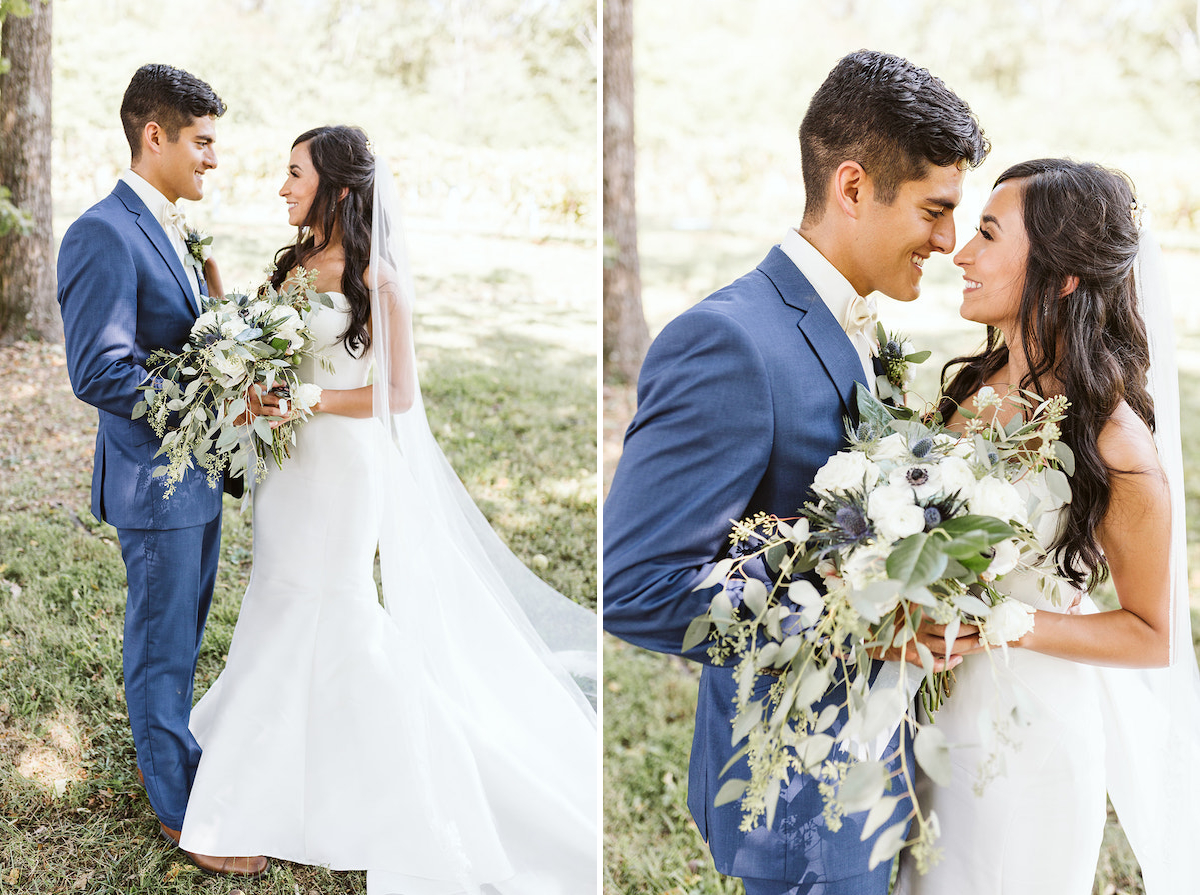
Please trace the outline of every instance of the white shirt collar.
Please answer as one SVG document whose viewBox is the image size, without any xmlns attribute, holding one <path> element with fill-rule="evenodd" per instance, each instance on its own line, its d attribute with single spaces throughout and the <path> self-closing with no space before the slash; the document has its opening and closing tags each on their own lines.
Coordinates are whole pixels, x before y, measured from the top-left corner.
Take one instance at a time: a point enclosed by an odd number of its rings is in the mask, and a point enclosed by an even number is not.
<svg viewBox="0 0 1200 895">
<path fill-rule="evenodd" d="M 165 217 L 165 213 L 171 204 L 160 191 L 139 174 L 130 168 L 125 171 L 120 175 L 120 179 L 132 188 L 158 222 L 162 225 Z M 169 238 L 174 238 L 170 231 L 166 231 Z"/>
<path fill-rule="evenodd" d="M 789 228 L 779 247 L 796 266 L 813 287 L 836 319 L 844 325 L 850 304 L 858 295 L 851 284 L 841 272 L 795 229 Z"/>
</svg>

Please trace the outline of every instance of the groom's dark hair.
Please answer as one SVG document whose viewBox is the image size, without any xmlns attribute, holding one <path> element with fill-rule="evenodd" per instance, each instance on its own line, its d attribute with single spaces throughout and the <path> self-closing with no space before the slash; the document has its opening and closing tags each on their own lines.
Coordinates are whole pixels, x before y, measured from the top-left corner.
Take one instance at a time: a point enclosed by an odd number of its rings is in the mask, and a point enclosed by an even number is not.
<svg viewBox="0 0 1200 895">
<path fill-rule="evenodd" d="M 176 142 L 182 128 L 190 125 L 194 119 L 208 116 L 219 117 L 225 113 L 226 106 L 210 85 L 186 71 L 162 64 L 146 64 L 136 71 L 125 92 L 120 110 L 120 117 L 131 151 L 132 162 L 137 162 L 141 153 L 141 134 L 147 123 L 154 121 L 164 130 L 169 142 Z"/>
<path fill-rule="evenodd" d="M 929 167 L 956 164 L 963 169 L 979 166 L 991 148 L 969 106 L 933 74 L 898 56 L 862 49 L 840 59 L 811 100 L 799 130 L 803 176 L 806 196 L 804 224 L 818 223 L 824 212 L 828 185 L 838 167 L 846 160 L 857 161 L 872 179 L 878 201 L 890 205 L 903 183 L 926 177 Z"/>
</svg>

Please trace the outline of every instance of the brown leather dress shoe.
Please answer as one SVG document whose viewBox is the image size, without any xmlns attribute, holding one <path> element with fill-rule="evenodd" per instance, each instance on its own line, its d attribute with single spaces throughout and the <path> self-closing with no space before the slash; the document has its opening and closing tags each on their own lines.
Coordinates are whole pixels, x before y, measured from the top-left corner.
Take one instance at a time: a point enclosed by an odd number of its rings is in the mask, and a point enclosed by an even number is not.
<svg viewBox="0 0 1200 895">
<path fill-rule="evenodd" d="M 181 849 L 199 869 L 210 874 L 220 874 L 252 879 L 260 877 L 269 869 L 269 861 L 265 856 L 232 857 L 209 856 Z M 160 829 L 164 837 L 179 847 L 180 832 L 167 827 L 160 822 Z"/>
<path fill-rule="evenodd" d="M 205 873 L 230 875 L 248 878 L 256 878 L 262 876 L 269 867 L 269 860 L 263 856 L 241 857 L 218 857 L 183 851 Z M 160 822 L 160 828 L 162 835 L 178 847 L 181 833 L 166 826 Z M 137 774 L 140 785 L 144 786 L 144 774 L 138 767 Z"/>
</svg>

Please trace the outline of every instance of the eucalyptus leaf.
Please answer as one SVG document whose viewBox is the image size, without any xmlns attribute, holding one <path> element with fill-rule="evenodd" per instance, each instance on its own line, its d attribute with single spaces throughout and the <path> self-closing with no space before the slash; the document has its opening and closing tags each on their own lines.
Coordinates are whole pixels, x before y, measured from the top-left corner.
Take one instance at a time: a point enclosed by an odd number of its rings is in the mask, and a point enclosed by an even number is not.
<svg viewBox="0 0 1200 895">
<path fill-rule="evenodd" d="M 869 870 L 874 870 L 879 864 L 892 859 L 904 847 L 907 825 L 907 820 L 886 829 L 880 834 L 872 849 L 868 864 Z"/>
<path fill-rule="evenodd" d="M 944 733 L 933 725 L 927 724 L 921 726 L 916 735 L 913 746 L 915 756 L 923 771 L 938 785 L 949 786 L 952 776 L 952 767 L 949 749 Z"/>
<path fill-rule="evenodd" d="M 701 616 L 692 620 L 685 633 L 682 645 L 682 651 L 686 653 L 697 647 L 708 639 L 710 630 L 712 626 L 707 616 Z"/>
<path fill-rule="evenodd" d="M 925 673 L 927 679 L 932 683 L 932 679 L 935 672 L 934 667 L 934 657 L 931 650 L 923 643 L 918 639 L 914 643 L 922 668 Z"/>
<path fill-rule="evenodd" d="M 725 557 L 717 562 L 701 582 L 693 588 L 693 591 L 699 591 L 710 587 L 724 580 L 733 566 L 734 560 L 730 557 Z"/>
<path fill-rule="evenodd" d="M 852 764 L 845 774 L 838 791 L 838 799 L 847 813 L 854 813 L 866 810 L 883 796 L 888 778 L 888 771 L 882 761 L 861 761 Z"/>
<path fill-rule="evenodd" d="M 888 687 L 872 689 L 868 696 L 860 725 L 855 738 L 865 742 L 872 741 L 901 718 L 906 708 L 908 700 L 904 692 L 899 688 Z"/>
<path fill-rule="evenodd" d="M 736 747 L 753 729 L 761 723 L 763 717 L 764 705 L 762 701 L 757 701 L 746 704 L 734 723 L 732 732 L 731 745 Z"/>
<path fill-rule="evenodd" d="M 725 776 L 749 751 L 749 745 L 747 744 L 736 750 L 726 763 L 720 772 L 719 777 Z"/>
<path fill-rule="evenodd" d="M 800 738 L 796 746 L 797 757 L 804 769 L 814 769 L 826 760 L 835 743 L 834 737 L 823 733 L 819 733 Z"/>
<path fill-rule="evenodd" d="M 834 667 L 830 664 L 818 665 L 802 676 L 795 703 L 799 708 L 810 709 L 822 697 L 828 688 L 832 678 Z"/>
<path fill-rule="evenodd" d="M 813 725 L 812 729 L 814 733 L 824 731 L 830 728 L 838 718 L 840 711 L 839 706 L 830 704 L 824 707 L 818 715 Z"/>
<path fill-rule="evenodd" d="M 735 801 L 741 798 L 744 794 L 749 784 L 749 780 L 732 779 L 725 782 L 718 791 L 714 801 L 714 806 L 718 807 Z"/>
<path fill-rule="evenodd" d="M 804 644 L 804 636 L 797 634 L 788 637 L 780 645 L 778 654 L 774 661 L 774 665 L 781 668 L 787 665 L 798 653 L 800 649 Z"/>
<path fill-rule="evenodd" d="M 1066 473 L 1056 468 L 1051 467 L 1044 470 L 1046 484 L 1049 491 L 1057 498 L 1064 503 L 1070 502 L 1072 498 L 1070 483 Z"/>
<path fill-rule="evenodd" d="M 1071 448 L 1061 441 L 1054 442 L 1054 457 L 1059 464 L 1063 472 L 1069 476 L 1074 474 L 1076 466 L 1076 462 L 1074 454 Z"/>
<path fill-rule="evenodd" d="M 860 835 L 860 840 L 865 841 L 885 822 L 890 818 L 901 798 L 894 796 L 885 796 L 872 805 L 865 821 L 863 829 Z"/>
<path fill-rule="evenodd" d="M 780 650 L 780 645 L 776 642 L 768 642 L 759 648 L 755 655 L 755 668 L 760 669 L 771 666 L 774 662 Z"/>
<path fill-rule="evenodd" d="M 743 587 L 742 596 L 745 605 L 753 612 L 755 617 L 761 616 L 766 610 L 768 594 L 766 586 L 762 581 L 756 578 L 747 578 Z"/>
<path fill-rule="evenodd" d="M 909 362 L 918 364 L 927 361 L 932 355 L 932 351 L 927 349 L 904 356 L 904 359 Z"/>
</svg>

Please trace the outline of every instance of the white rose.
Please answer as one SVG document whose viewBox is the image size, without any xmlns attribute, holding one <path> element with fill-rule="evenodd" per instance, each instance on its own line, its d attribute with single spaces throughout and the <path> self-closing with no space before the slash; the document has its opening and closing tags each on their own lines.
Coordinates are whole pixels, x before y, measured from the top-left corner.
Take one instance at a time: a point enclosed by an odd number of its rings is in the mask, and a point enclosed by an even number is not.
<svg viewBox="0 0 1200 895">
<path fill-rule="evenodd" d="M 213 353 L 210 364 L 218 373 L 222 385 L 228 388 L 235 386 L 244 380 L 246 374 L 244 362 L 239 359 L 227 356 L 218 351 Z"/>
<path fill-rule="evenodd" d="M 220 323 L 219 328 L 222 336 L 227 339 L 233 339 L 247 328 L 246 323 L 238 317 L 232 317 L 224 320 Z"/>
<path fill-rule="evenodd" d="M 311 412 L 314 406 L 320 401 L 323 389 L 315 384 L 303 383 L 296 388 L 292 390 L 292 397 L 296 409 L 305 412 Z"/>
<path fill-rule="evenodd" d="M 1008 539 L 994 545 L 994 554 L 988 567 L 981 576 L 986 581 L 991 581 L 1012 571 L 1016 566 L 1019 560 L 1021 551 L 1016 541 L 1012 539 Z"/>
<path fill-rule="evenodd" d="M 892 542 L 924 530 L 925 520 L 923 508 L 915 504 L 913 489 L 907 486 L 900 486 L 888 484 L 873 491 L 868 498 L 868 516 L 875 525 L 876 532 L 884 539 Z"/>
<path fill-rule="evenodd" d="M 289 348 L 294 349 L 302 347 L 304 343 L 304 337 L 299 334 L 298 330 L 302 323 L 297 316 L 285 320 L 276 326 L 272 335 L 276 338 L 286 339 L 289 343 Z"/>
<path fill-rule="evenodd" d="M 842 575 L 846 582 L 855 590 L 862 590 L 868 583 L 887 579 L 886 564 L 887 554 L 884 549 L 878 546 L 861 547 L 853 551 L 842 566 Z"/>
<path fill-rule="evenodd" d="M 217 326 L 217 316 L 215 312 L 210 310 L 205 312 L 198 317 L 193 325 L 192 330 L 193 333 L 198 333 L 203 330 Z"/>
<path fill-rule="evenodd" d="M 813 485 L 815 491 L 827 494 L 873 486 L 878 481 L 880 473 L 878 466 L 874 463 L 861 451 L 847 450 L 834 455 L 815 475 Z"/>
<path fill-rule="evenodd" d="M 948 496 L 957 492 L 961 499 L 969 500 L 975 490 L 976 480 L 972 467 L 963 459 L 957 456 L 950 456 L 943 459 L 940 465 L 941 491 Z"/>
<path fill-rule="evenodd" d="M 1004 646 L 1018 639 L 1033 629 L 1035 616 L 1033 607 L 1014 599 L 1009 598 L 992 607 L 990 614 L 981 626 L 981 638 L 991 646 Z"/>
<path fill-rule="evenodd" d="M 880 440 L 871 452 L 872 458 L 876 460 L 899 460 L 907 456 L 909 452 L 907 437 L 899 433 L 893 433 Z"/>
<path fill-rule="evenodd" d="M 1025 502 L 1015 487 L 1006 481 L 993 476 L 988 476 L 976 482 L 974 493 L 969 501 L 970 512 L 979 515 L 992 516 L 1007 522 L 1011 521 L 1026 522 Z"/>
</svg>

